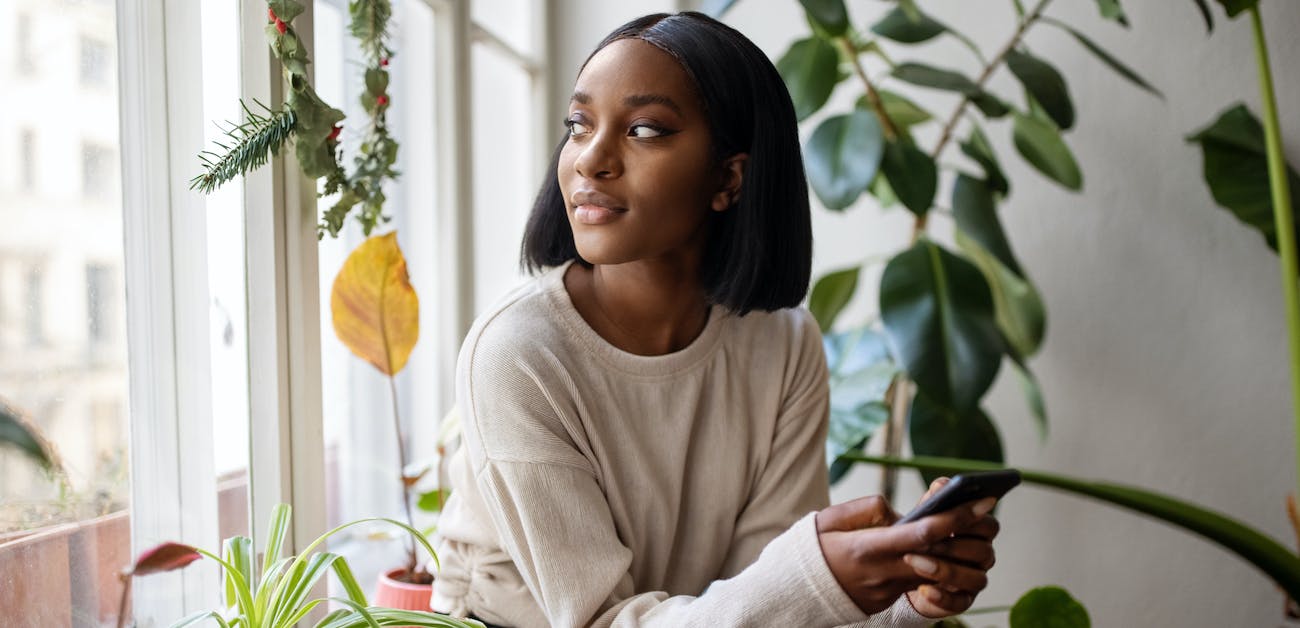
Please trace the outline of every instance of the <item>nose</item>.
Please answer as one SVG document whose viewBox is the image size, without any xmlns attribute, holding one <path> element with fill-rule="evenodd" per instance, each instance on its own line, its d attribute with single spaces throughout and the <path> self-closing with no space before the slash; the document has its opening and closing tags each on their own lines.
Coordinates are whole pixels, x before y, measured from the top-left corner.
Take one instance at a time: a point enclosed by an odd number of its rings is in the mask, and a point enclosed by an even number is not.
<svg viewBox="0 0 1300 628">
<path fill-rule="evenodd" d="M 578 155 L 574 163 L 574 167 L 577 173 L 586 179 L 602 179 L 615 178 L 621 175 L 622 169 L 622 162 L 617 143 L 619 139 L 617 134 L 606 131 L 600 131 L 593 134 L 584 145 L 580 147 Z"/>
</svg>

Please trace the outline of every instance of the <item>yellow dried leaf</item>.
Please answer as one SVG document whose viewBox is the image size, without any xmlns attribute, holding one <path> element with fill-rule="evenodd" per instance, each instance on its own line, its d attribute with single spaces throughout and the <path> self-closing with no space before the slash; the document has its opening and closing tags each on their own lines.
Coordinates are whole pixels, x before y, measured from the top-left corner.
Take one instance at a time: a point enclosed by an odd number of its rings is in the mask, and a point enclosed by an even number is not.
<svg viewBox="0 0 1300 628">
<path fill-rule="evenodd" d="M 334 281 L 331 298 L 331 308 L 336 335 L 354 354 L 372 364 L 385 375 L 395 375 L 404 367 L 419 336 L 418 298 L 410 283 L 405 259 L 398 245 L 395 232 L 371 237 L 356 248 L 347 258 Z"/>
</svg>

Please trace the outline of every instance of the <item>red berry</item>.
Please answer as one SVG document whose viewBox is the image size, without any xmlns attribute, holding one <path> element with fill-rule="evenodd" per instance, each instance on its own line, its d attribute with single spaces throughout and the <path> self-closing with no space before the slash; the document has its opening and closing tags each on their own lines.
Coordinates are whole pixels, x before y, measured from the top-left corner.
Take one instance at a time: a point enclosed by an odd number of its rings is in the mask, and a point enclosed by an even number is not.
<svg viewBox="0 0 1300 628">
<path fill-rule="evenodd" d="M 282 35 L 286 33 L 287 29 L 287 25 L 281 20 L 277 18 L 275 21 L 275 25 L 278 32 Z"/>
<path fill-rule="evenodd" d="M 387 67 L 389 64 L 389 59 L 385 58 L 380 58 L 380 63 L 381 67 Z"/>
<path fill-rule="evenodd" d="M 376 104 L 379 106 L 384 106 L 388 104 L 389 100 L 387 96 L 381 93 L 376 99 Z"/>
<path fill-rule="evenodd" d="M 268 7 L 268 20 L 273 22 L 278 20 L 278 19 L 272 8 Z"/>
<path fill-rule="evenodd" d="M 342 125 L 334 126 L 328 137 L 329 140 L 337 140 L 342 130 Z"/>
</svg>

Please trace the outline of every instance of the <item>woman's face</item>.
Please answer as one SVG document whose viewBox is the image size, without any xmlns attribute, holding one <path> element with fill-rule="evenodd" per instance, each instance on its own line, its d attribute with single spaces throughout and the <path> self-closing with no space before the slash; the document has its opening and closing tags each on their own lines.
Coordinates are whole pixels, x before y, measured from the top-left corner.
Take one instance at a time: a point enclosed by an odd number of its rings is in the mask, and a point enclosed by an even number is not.
<svg viewBox="0 0 1300 628">
<path fill-rule="evenodd" d="M 640 260 L 697 259 L 705 240 L 704 226 L 710 209 L 726 209 L 730 201 L 719 191 L 722 181 L 720 167 L 711 160 L 709 127 L 689 76 L 673 57 L 655 46 L 638 39 L 625 39 L 609 44 L 593 56 L 578 77 L 566 120 L 570 133 L 559 157 L 557 175 L 578 253 L 592 264 L 616 264 Z"/>
</svg>

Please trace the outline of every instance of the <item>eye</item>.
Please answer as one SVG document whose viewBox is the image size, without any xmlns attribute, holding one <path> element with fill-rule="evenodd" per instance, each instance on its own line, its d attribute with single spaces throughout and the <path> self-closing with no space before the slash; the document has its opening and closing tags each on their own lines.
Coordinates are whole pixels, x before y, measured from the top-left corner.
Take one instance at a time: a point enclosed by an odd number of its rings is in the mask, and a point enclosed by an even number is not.
<svg viewBox="0 0 1300 628">
<path fill-rule="evenodd" d="M 633 125 L 629 130 L 628 135 L 637 138 L 648 138 L 663 137 L 671 134 L 668 130 L 657 126 L 642 123 Z"/>
<path fill-rule="evenodd" d="M 587 125 L 580 121 L 571 118 L 564 120 L 563 124 L 568 129 L 570 137 L 581 135 L 589 132 Z"/>
</svg>

